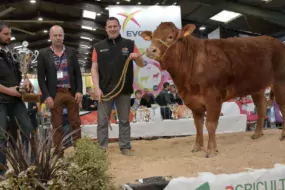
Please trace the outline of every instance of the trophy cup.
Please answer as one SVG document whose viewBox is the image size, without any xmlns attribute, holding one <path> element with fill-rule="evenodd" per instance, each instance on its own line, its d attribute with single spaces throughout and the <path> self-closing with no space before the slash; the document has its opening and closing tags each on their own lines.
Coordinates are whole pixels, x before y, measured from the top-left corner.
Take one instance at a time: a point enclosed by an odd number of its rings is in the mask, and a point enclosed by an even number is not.
<svg viewBox="0 0 285 190">
<path fill-rule="evenodd" d="M 40 94 L 28 93 L 28 90 L 27 92 L 28 87 L 24 85 L 24 81 L 27 77 L 28 72 L 30 68 L 31 63 L 34 62 L 37 58 L 39 53 L 37 50 L 33 52 L 27 48 L 29 44 L 27 41 L 23 41 L 22 44 L 22 48 L 14 49 L 12 53 L 12 58 L 20 64 L 19 69 L 21 73 L 21 81 L 19 85 L 19 90 L 17 90 L 21 93 L 23 101 L 28 102 L 39 102 L 40 100 Z"/>
<path fill-rule="evenodd" d="M 144 118 L 145 122 L 149 122 L 150 120 L 150 112 L 146 107 L 144 111 L 145 113 L 145 120 Z"/>
<path fill-rule="evenodd" d="M 178 108 L 179 107 L 174 104 L 171 104 L 168 106 L 169 108 L 172 112 L 171 117 L 175 120 L 179 119 L 178 118 L 177 114 Z"/>
<path fill-rule="evenodd" d="M 134 123 L 138 122 L 136 120 L 136 110 L 132 109 L 131 111 L 133 116 L 133 118 L 132 122 Z"/>
</svg>

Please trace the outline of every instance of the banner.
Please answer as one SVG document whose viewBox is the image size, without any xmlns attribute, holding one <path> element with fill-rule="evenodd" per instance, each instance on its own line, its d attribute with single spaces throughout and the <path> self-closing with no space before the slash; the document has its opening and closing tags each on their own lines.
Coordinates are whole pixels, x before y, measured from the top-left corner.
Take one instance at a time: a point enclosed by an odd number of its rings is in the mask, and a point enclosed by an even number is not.
<svg viewBox="0 0 285 190">
<path fill-rule="evenodd" d="M 140 35 L 142 31 L 147 30 L 154 31 L 161 22 L 173 22 L 179 30 L 182 26 L 181 19 L 181 13 L 180 6 L 109 6 L 109 16 L 117 17 L 121 25 L 121 33 L 122 37 L 129 39 L 134 40 L 136 45 L 141 53 L 144 53 L 146 48 L 150 45 L 150 42 L 143 40 Z M 161 69 L 160 64 L 154 60 L 150 59 L 143 55 L 143 59 L 147 65 L 143 68 L 138 67 L 134 63 L 134 81 L 133 85 L 135 90 L 140 89 L 142 90 L 146 88 L 155 95 L 159 93 L 163 88 L 163 83 L 168 82 L 172 83 L 172 80 L 168 72 Z"/>
<path fill-rule="evenodd" d="M 211 173 L 200 173 L 199 177 L 187 178 L 182 177 L 171 180 L 164 190 L 187 190 L 191 189 L 196 190 L 285 190 L 285 165 L 275 164 L 273 169 L 263 169 L 255 170 L 251 172 L 245 172 L 233 174 L 221 174 L 215 175 Z"/>
</svg>

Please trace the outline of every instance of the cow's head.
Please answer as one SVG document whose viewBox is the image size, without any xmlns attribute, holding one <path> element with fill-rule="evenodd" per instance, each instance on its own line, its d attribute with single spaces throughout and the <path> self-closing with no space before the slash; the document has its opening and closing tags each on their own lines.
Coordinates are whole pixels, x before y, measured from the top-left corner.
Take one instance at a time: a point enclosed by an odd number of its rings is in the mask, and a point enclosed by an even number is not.
<svg viewBox="0 0 285 190">
<path fill-rule="evenodd" d="M 191 34 L 195 29 L 195 25 L 191 24 L 186 25 L 180 30 L 171 22 L 162 22 L 156 29 L 153 33 L 150 31 L 144 31 L 141 33 L 141 37 L 148 41 L 152 41 L 151 45 L 146 50 L 146 56 L 152 59 L 159 61 L 164 54 L 168 47 L 169 47 L 178 40 L 183 38 L 186 36 Z"/>
</svg>

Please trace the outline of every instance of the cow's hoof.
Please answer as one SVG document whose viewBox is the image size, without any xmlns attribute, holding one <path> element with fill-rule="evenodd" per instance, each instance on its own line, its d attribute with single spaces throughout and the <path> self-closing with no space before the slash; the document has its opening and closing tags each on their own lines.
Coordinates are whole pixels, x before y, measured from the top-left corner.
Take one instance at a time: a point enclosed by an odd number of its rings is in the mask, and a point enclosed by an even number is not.
<svg viewBox="0 0 285 190">
<path fill-rule="evenodd" d="M 250 137 L 253 139 L 257 139 L 261 137 L 262 135 L 263 137 L 263 133 L 259 133 L 261 134 L 254 134 Z"/>
<path fill-rule="evenodd" d="M 202 148 L 193 148 L 191 152 L 193 153 L 198 152 L 202 150 Z"/>
<path fill-rule="evenodd" d="M 204 146 L 197 143 L 196 143 L 193 148 L 191 152 L 193 153 L 201 151 L 204 149 Z"/>
<path fill-rule="evenodd" d="M 281 140 L 279 141 L 284 141 L 285 140 L 285 136 L 283 134 L 279 139 Z"/>
<path fill-rule="evenodd" d="M 210 150 L 212 151 L 207 151 L 206 156 L 204 157 L 208 158 L 216 156 L 218 152 L 218 150 Z"/>
</svg>

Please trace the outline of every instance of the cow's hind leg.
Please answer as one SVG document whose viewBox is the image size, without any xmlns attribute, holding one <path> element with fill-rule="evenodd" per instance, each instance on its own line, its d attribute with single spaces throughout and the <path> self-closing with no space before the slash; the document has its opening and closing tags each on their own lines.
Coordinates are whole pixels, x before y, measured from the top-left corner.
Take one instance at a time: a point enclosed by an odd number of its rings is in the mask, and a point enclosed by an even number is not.
<svg viewBox="0 0 285 190">
<path fill-rule="evenodd" d="M 264 121 L 266 117 L 266 103 L 265 94 L 265 90 L 260 90 L 262 91 L 256 92 L 251 94 L 254 104 L 255 104 L 258 116 L 258 119 L 256 128 L 254 134 L 252 135 L 252 139 L 256 139 L 262 136 L 263 135 L 263 131 Z"/>
<path fill-rule="evenodd" d="M 215 106 L 207 107 L 207 108 L 206 127 L 208 132 L 209 137 L 207 150 L 206 155 L 207 158 L 211 156 L 215 156 L 218 151 L 217 149 L 216 138 L 216 131 L 220 114 L 221 109 L 221 105 L 217 105 Z"/>
<path fill-rule="evenodd" d="M 285 129 L 284 124 L 285 108 L 285 82 L 280 83 L 282 82 L 277 83 L 276 81 L 273 86 L 273 90 L 276 102 L 278 105 L 281 113 L 283 117 L 282 131 L 281 134 L 280 140 L 285 140 Z"/>
<path fill-rule="evenodd" d="M 196 152 L 201 151 L 204 146 L 203 139 L 203 135 L 204 119 L 204 112 L 200 113 L 202 112 L 193 112 L 193 116 L 196 129 L 196 141 L 194 146 L 192 150 L 192 152 Z"/>
</svg>

